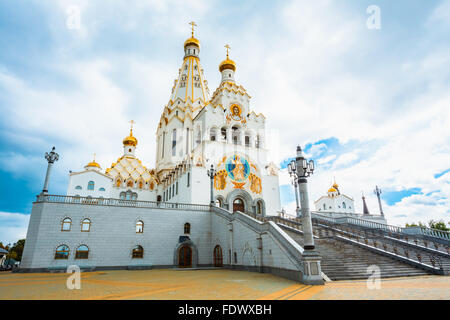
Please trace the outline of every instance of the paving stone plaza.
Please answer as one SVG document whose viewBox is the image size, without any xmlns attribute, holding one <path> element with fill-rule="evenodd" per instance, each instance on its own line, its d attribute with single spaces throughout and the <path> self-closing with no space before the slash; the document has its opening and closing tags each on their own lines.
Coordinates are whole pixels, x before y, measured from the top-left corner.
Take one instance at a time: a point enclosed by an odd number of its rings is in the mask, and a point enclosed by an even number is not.
<svg viewBox="0 0 450 320">
<path fill-rule="evenodd" d="M 69 274 L 59 273 L 28 274 L 4 272 L 0 274 L 0 300 L 20 299 L 107 300 L 137 300 L 141 299 L 168 300 L 227 300 L 231 299 L 242 300 L 369 300 L 389 299 L 450 300 L 450 277 L 430 276 L 407 277 L 381 280 L 379 289 L 369 289 L 365 280 L 338 281 L 329 282 L 322 286 L 313 286 L 300 283 L 268 274 L 220 269 L 221 270 L 187 270 L 165 270 L 103 271 L 81 273 L 81 289 L 68 290 L 66 283 Z"/>
</svg>

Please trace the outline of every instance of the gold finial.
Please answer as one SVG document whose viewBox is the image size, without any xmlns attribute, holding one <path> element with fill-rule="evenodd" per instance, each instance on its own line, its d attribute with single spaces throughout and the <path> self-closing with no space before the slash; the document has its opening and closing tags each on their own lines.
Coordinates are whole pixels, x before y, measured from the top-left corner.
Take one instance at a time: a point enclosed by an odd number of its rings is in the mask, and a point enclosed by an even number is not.
<svg viewBox="0 0 450 320">
<path fill-rule="evenodd" d="M 192 29 L 192 37 L 194 37 L 194 27 L 197 26 L 195 22 L 193 21 L 192 20 L 189 24 L 191 25 Z"/>
<path fill-rule="evenodd" d="M 129 122 L 131 127 L 130 128 L 130 135 L 132 135 L 132 132 L 133 126 L 135 123 L 135 121 L 134 120 L 130 120 Z"/>
<path fill-rule="evenodd" d="M 93 155 L 93 160 L 95 163 L 96 154 L 95 152 Z"/>
<path fill-rule="evenodd" d="M 227 60 L 229 57 L 229 49 L 231 49 L 231 48 L 227 43 L 224 47 L 226 48 L 227 52 Z"/>
</svg>

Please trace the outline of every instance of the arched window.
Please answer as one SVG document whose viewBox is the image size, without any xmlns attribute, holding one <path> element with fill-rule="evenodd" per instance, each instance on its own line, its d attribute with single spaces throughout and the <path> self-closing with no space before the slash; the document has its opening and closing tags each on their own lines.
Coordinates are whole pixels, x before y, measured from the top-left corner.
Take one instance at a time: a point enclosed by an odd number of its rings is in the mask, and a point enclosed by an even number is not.
<svg viewBox="0 0 450 320">
<path fill-rule="evenodd" d="M 100 191 L 104 192 L 105 190 L 106 189 L 102 187 L 98 189 L 100 190 L 98 191 Z"/>
<path fill-rule="evenodd" d="M 69 253 L 70 251 L 68 246 L 66 245 L 61 245 L 56 248 L 55 255 L 54 259 L 68 259 Z"/>
<path fill-rule="evenodd" d="M 75 259 L 88 259 L 89 252 L 89 248 L 85 245 L 81 245 L 76 249 Z"/>
<path fill-rule="evenodd" d="M 345 210 L 346 208 L 346 203 L 344 202 L 343 201 L 342 206 Z"/>
<path fill-rule="evenodd" d="M 69 218 L 65 218 L 62 223 L 61 230 L 62 231 L 69 231 L 71 230 L 71 226 L 72 220 Z"/>
<path fill-rule="evenodd" d="M 323 209 L 326 210 L 326 204 L 324 202 L 323 207 Z"/>
<path fill-rule="evenodd" d="M 250 137 L 251 136 L 247 135 L 245 137 L 245 145 L 246 147 L 250 147 Z"/>
<path fill-rule="evenodd" d="M 239 144 L 240 140 L 239 142 L 240 136 L 240 131 L 238 127 L 234 126 L 232 128 L 232 139 L 234 144 Z"/>
<path fill-rule="evenodd" d="M 260 135 L 257 135 L 256 137 L 255 146 L 256 148 L 260 148 L 261 146 L 261 140 Z"/>
<path fill-rule="evenodd" d="M 84 232 L 88 232 L 90 231 L 90 227 L 91 223 L 90 219 L 87 218 L 82 221 L 81 231 Z"/>
<path fill-rule="evenodd" d="M 184 228 L 184 233 L 186 234 L 190 234 L 190 231 L 191 227 L 190 223 L 185 223 Z"/>
<path fill-rule="evenodd" d="M 216 206 L 218 207 L 222 207 L 222 202 L 220 198 L 219 198 L 217 199 L 216 200 Z"/>
<path fill-rule="evenodd" d="M 140 220 L 136 222 L 136 233 L 143 233 L 144 225 L 143 221 L 140 221 Z"/>
<path fill-rule="evenodd" d="M 93 182 L 95 181 L 90 181 L 89 180 L 87 189 L 90 190 L 94 190 L 95 183 Z"/>
<path fill-rule="evenodd" d="M 120 198 L 121 200 L 125 200 L 126 196 L 126 193 L 125 192 L 121 192 L 120 194 Z"/>
<path fill-rule="evenodd" d="M 212 141 L 216 141 L 216 137 L 217 133 L 216 128 L 211 128 L 210 131 L 210 140 Z"/>
<path fill-rule="evenodd" d="M 200 144 L 201 142 L 201 131 L 199 127 L 197 130 L 196 145 Z"/>
<path fill-rule="evenodd" d="M 176 129 L 173 129 L 172 134 L 172 156 L 175 156 L 176 154 L 176 144 L 177 134 Z"/>
<path fill-rule="evenodd" d="M 263 205 L 262 201 L 257 201 L 256 206 L 256 213 L 262 215 L 263 213 Z"/>
<path fill-rule="evenodd" d="M 138 245 L 132 250 L 132 256 L 133 260 L 135 258 L 143 258 L 144 250 L 142 246 Z"/>
<path fill-rule="evenodd" d="M 221 130 L 221 136 L 223 141 L 226 141 L 227 139 L 227 129 L 224 127 L 222 127 Z"/>
<path fill-rule="evenodd" d="M 82 187 L 78 185 L 78 186 L 75 187 L 76 190 L 82 190 Z"/>
</svg>

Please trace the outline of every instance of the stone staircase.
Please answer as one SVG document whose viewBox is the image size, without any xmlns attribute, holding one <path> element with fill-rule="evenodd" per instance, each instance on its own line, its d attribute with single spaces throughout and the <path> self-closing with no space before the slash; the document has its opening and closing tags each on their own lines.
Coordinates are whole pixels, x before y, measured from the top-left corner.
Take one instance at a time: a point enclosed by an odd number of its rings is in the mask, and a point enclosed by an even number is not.
<svg viewBox="0 0 450 320">
<path fill-rule="evenodd" d="M 415 267 L 394 259 L 365 249 L 353 244 L 344 242 L 334 238 L 316 238 L 315 241 L 316 248 L 322 257 L 322 271 L 332 280 L 368 279 L 374 272 L 368 272 L 368 266 L 375 265 L 380 268 L 381 278 L 400 277 L 425 275 L 430 274 L 426 271 Z M 303 247 L 303 236 L 301 232 L 291 227 L 287 227 L 282 224 L 279 224 L 289 236 Z"/>
</svg>

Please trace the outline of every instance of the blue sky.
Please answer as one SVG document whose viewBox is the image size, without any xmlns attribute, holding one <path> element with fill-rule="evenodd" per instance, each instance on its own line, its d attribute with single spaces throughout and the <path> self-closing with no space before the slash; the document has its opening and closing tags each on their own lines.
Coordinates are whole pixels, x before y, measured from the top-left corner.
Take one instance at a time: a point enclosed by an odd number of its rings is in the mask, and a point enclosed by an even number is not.
<svg viewBox="0 0 450 320">
<path fill-rule="evenodd" d="M 4 0 L 0 2 L 0 140 L 0 157 L 0 241 L 13 242 L 25 235 L 32 202 L 42 187 L 46 166 L 43 154 L 55 145 L 61 157 L 55 166 L 50 187 L 52 193 L 65 194 L 70 170 L 78 170 L 90 160 L 94 152 L 103 168 L 108 167 L 121 153 L 121 142 L 131 118 L 136 121 L 135 132 L 139 139 L 138 155 L 148 167 L 154 167 L 155 129 L 161 112 L 169 97 L 172 84 L 182 60 L 182 44 L 190 33 L 188 22 L 194 20 L 198 25 L 196 34 L 201 42 L 201 61 L 212 92 L 219 84 L 218 64 L 224 57 L 224 43 L 232 45 L 231 56 L 237 64 L 236 80 L 252 95 L 251 106 L 255 111 L 264 113 L 268 130 L 272 135 L 272 158 L 281 165 L 280 177 L 283 205 L 287 211 L 293 210 L 294 200 L 285 165 L 294 154 L 297 143 L 303 145 L 308 156 L 315 160 L 317 169 L 310 181 L 311 202 L 324 194 L 335 177 L 343 192 L 355 198 L 357 211 L 362 211 L 361 192 L 365 192 L 370 211 L 377 213 L 377 201 L 372 191 L 376 185 L 381 186 L 384 210 L 391 224 L 434 219 L 449 220 L 450 210 L 450 50 L 450 1 L 305 1 L 144 1 L 64 1 L 26 1 Z M 381 11 L 381 30 L 371 30 L 366 27 L 368 5 L 378 5 Z M 74 8 L 80 12 L 80 28 L 68 27 Z"/>
</svg>

